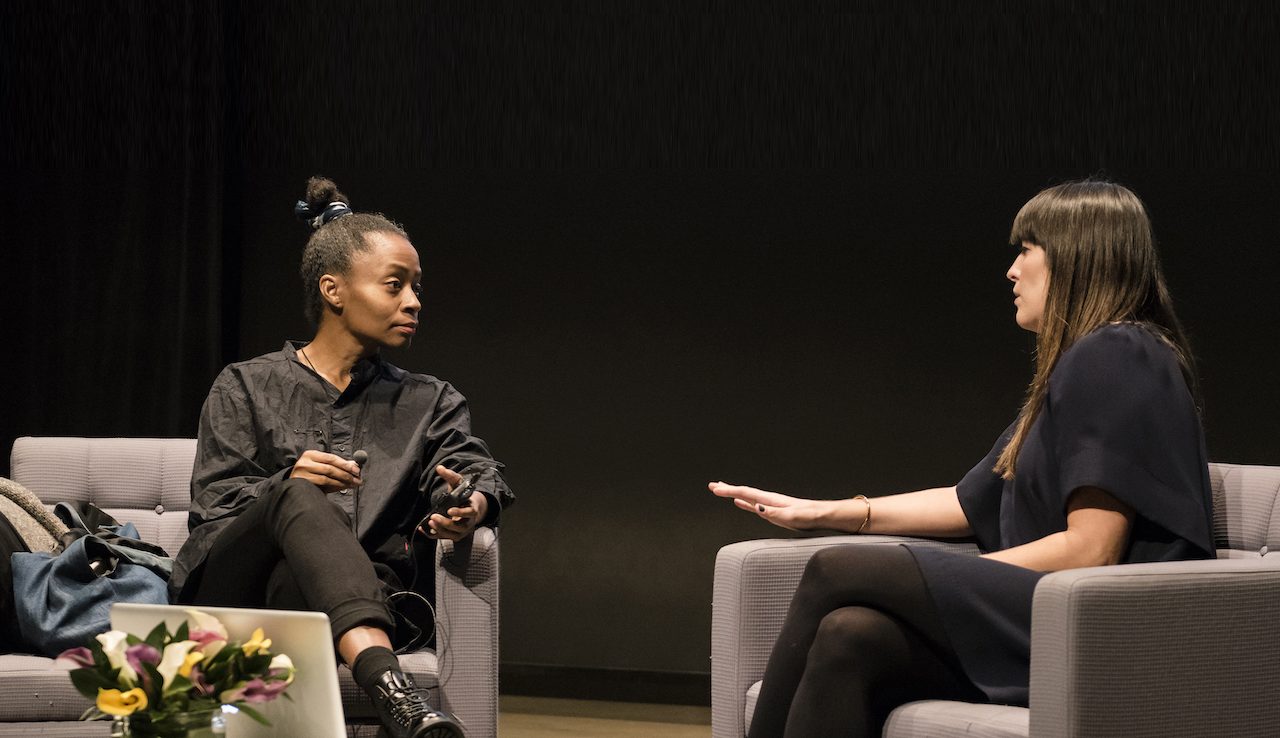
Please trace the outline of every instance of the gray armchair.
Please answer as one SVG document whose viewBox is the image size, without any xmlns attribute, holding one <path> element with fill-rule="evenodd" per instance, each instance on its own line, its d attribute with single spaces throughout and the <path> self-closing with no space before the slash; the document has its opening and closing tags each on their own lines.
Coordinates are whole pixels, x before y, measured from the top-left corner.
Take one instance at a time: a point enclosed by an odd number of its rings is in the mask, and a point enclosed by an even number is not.
<svg viewBox="0 0 1280 738">
<path fill-rule="evenodd" d="M 133 522 L 145 540 L 156 542 L 173 555 L 186 538 L 191 470 L 196 446 L 193 439 L 107 439 L 23 437 L 15 442 L 12 455 L 12 478 L 51 505 L 60 501 L 91 501 L 121 521 Z M 441 706 L 463 721 L 469 738 L 497 735 L 498 615 L 498 544 L 494 532 L 484 527 L 462 544 L 443 542 L 437 547 L 436 604 L 444 648 L 441 652 L 426 650 L 401 656 L 402 667 L 422 685 L 438 690 Z M 24 655 L 0 655 L 0 736 L 107 736 L 109 724 L 76 722 L 89 703 L 73 689 L 65 671 L 54 666 L 50 658 Z M 378 731 L 373 709 L 345 666 L 339 668 L 339 680 L 349 736 L 372 736 Z"/>
<path fill-rule="evenodd" d="M 1056 572 L 1042 579 L 1034 595 L 1029 708 L 944 701 L 921 701 L 898 707 L 885 725 L 884 738 L 1018 737 L 1053 738 L 1256 736 L 1280 736 L 1280 631 L 1275 614 L 1280 611 L 1280 467 L 1211 464 L 1218 560 L 1112 566 Z M 749 722 L 768 655 L 808 558 L 822 547 L 844 544 L 893 545 L 905 538 L 867 535 L 741 542 L 722 548 L 716 560 L 712 634 L 713 738 L 743 738 Z M 977 548 L 968 543 L 929 542 L 976 555 Z"/>
</svg>

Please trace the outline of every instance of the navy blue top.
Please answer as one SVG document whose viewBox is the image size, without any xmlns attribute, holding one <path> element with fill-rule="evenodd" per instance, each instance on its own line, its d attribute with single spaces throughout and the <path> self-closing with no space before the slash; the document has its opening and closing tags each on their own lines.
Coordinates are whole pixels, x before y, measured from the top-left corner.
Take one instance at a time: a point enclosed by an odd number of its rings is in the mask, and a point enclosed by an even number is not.
<svg viewBox="0 0 1280 738">
<path fill-rule="evenodd" d="M 1018 458 L 1015 479 L 1006 481 L 992 470 L 1015 426 L 1008 427 L 986 457 L 957 484 L 958 498 L 979 546 L 985 553 L 1015 547 L 1066 529 L 1067 500 L 1077 488 L 1098 487 L 1135 510 L 1123 563 L 1212 558 L 1212 498 L 1200 418 L 1172 348 L 1140 325 L 1126 323 L 1104 326 L 1076 342 L 1061 357 L 1050 378 L 1044 405 L 1026 438 Z M 910 546 L 968 677 L 994 702 L 1025 705 L 1028 701 L 1031 607 L 1035 585 L 1044 574 L 997 561 Z"/>
</svg>

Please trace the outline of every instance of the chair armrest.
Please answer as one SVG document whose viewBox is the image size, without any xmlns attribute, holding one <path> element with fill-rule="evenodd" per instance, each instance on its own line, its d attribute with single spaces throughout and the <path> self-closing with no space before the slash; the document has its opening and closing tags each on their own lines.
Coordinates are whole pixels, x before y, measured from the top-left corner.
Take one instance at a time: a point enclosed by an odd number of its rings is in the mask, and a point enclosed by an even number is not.
<svg viewBox="0 0 1280 738">
<path fill-rule="evenodd" d="M 436 552 L 437 649 L 442 707 L 463 722 L 467 736 L 494 736 L 497 732 L 499 622 L 498 618 L 499 576 L 498 540 L 494 530 L 483 526 L 461 542 L 439 541 Z"/>
<path fill-rule="evenodd" d="M 761 679 L 770 653 L 808 560 L 817 550 L 838 545 L 894 545 L 910 541 L 932 546 L 949 547 L 977 554 L 974 544 L 877 535 L 839 535 L 810 538 L 754 540 L 724 546 L 717 555 L 714 578 L 712 626 L 712 733 L 715 738 L 741 738 L 745 733 L 745 701 L 747 689 Z"/>
<path fill-rule="evenodd" d="M 1034 594 L 1030 685 L 1031 735 L 1040 738 L 1099 736 L 1272 736 L 1280 722 L 1280 705 L 1274 685 L 1280 682 L 1280 629 L 1275 628 L 1280 595 L 1280 556 L 1264 558 L 1135 564 L 1072 570 L 1050 574 L 1039 583 Z"/>
</svg>

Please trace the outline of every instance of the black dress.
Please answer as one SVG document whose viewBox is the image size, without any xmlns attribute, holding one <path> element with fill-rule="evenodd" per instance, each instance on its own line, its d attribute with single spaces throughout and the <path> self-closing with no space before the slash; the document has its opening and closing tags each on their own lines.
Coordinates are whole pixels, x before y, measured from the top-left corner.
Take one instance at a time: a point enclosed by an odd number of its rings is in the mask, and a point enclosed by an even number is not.
<svg viewBox="0 0 1280 738">
<path fill-rule="evenodd" d="M 1123 563 L 1209 558 L 1213 556 L 1211 490 L 1199 416 L 1172 349 L 1151 332 L 1133 323 L 1107 325 L 1083 338 L 1063 354 L 1053 372 L 1042 411 L 1022 444 L 1014 480 L 1005 481 L 991 470 L 1014 428 L 1007 429 L 989 453 L 958 485 L 958 497 L 980 548 L 985 552 L 1015 547 L 1066 529 L 1066 504 L 1071 492 L 1085 486 L 1101 488 L 1136 511 Z M 967 676 L 995 703 L 1026 705 L 1028 697 L 1032 596 L 1042 573 L 987 559 L 910 546 Z"/>
</svg>

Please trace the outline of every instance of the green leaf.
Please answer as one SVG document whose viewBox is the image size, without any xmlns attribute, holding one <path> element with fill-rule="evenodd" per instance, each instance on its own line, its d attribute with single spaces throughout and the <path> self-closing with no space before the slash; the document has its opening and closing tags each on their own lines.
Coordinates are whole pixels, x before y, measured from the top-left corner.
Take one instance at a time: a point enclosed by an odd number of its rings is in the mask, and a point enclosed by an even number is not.
<svg viewBox="0 0 1280 738">
<path fill-rule="evenodd" d="M 177 694 L 186 692 L 192 688 L 193 684 L 188 677 L 184 677 L 176 673 L 173 679 L 168 686 L 164 688 L 164 694 L 167 696 L 171 694 Z"/>
<path fill-rule="evenodd" d="M 155 700 L 162 697 L 163 689 L 163 677 L 158 671 L 156 665 L 144 661 L 141 665 L 144 671 L 148 676 L 150 680 L 151 689 L 146 690 L 149 700 Z M 139 679 L 139 687 L 146 683 Z"/>
<path fill-rule="evenodd" d="M 173 637 L 175 641 L 182 641 L 189 640 L 189 625 L 185 619 L 179 626 L 175 632 Z"/>
<path fill-rule="evenodd" d="M 70 677 L 73 684 L 78 691 L 85 696 L 96 700 L 99 688 L 110 689 L 117 687 L 115 681 L 109 679 L 97 670 L 88 668 L 70 670 Z"/>
<path fill-rule="evenodd" d="M 247 706 L 247 704 L 240 702 L 235 703 L 235 705 L 240 711 L 259 723 L 265 726 L 270 726 L 270 722 L 259 712 Z"/>
<path fill-rule="evenodd" d="M 273 658 L 272 654 L 261 654 L 255 656 L 249 657 L 244 660 L 243 670 L 247 673 L 261 674 L 266 672 Z"/>
<path fill-rule="evenodd" d="M 165 623 L 161 621 L 146 635 L 145 643 L 153 647 L 162 652 L 168 635 L 168 631 Z"/>
<path fill-rule="evenodd" d="M 204 676 L 205 681 L 210 684 L 217 685 L 222 684 L 229 681 L 229 674 L 225 664 L 215 662 L 211 664 L 203 662 L 199 665 Z"/>
</svg>

